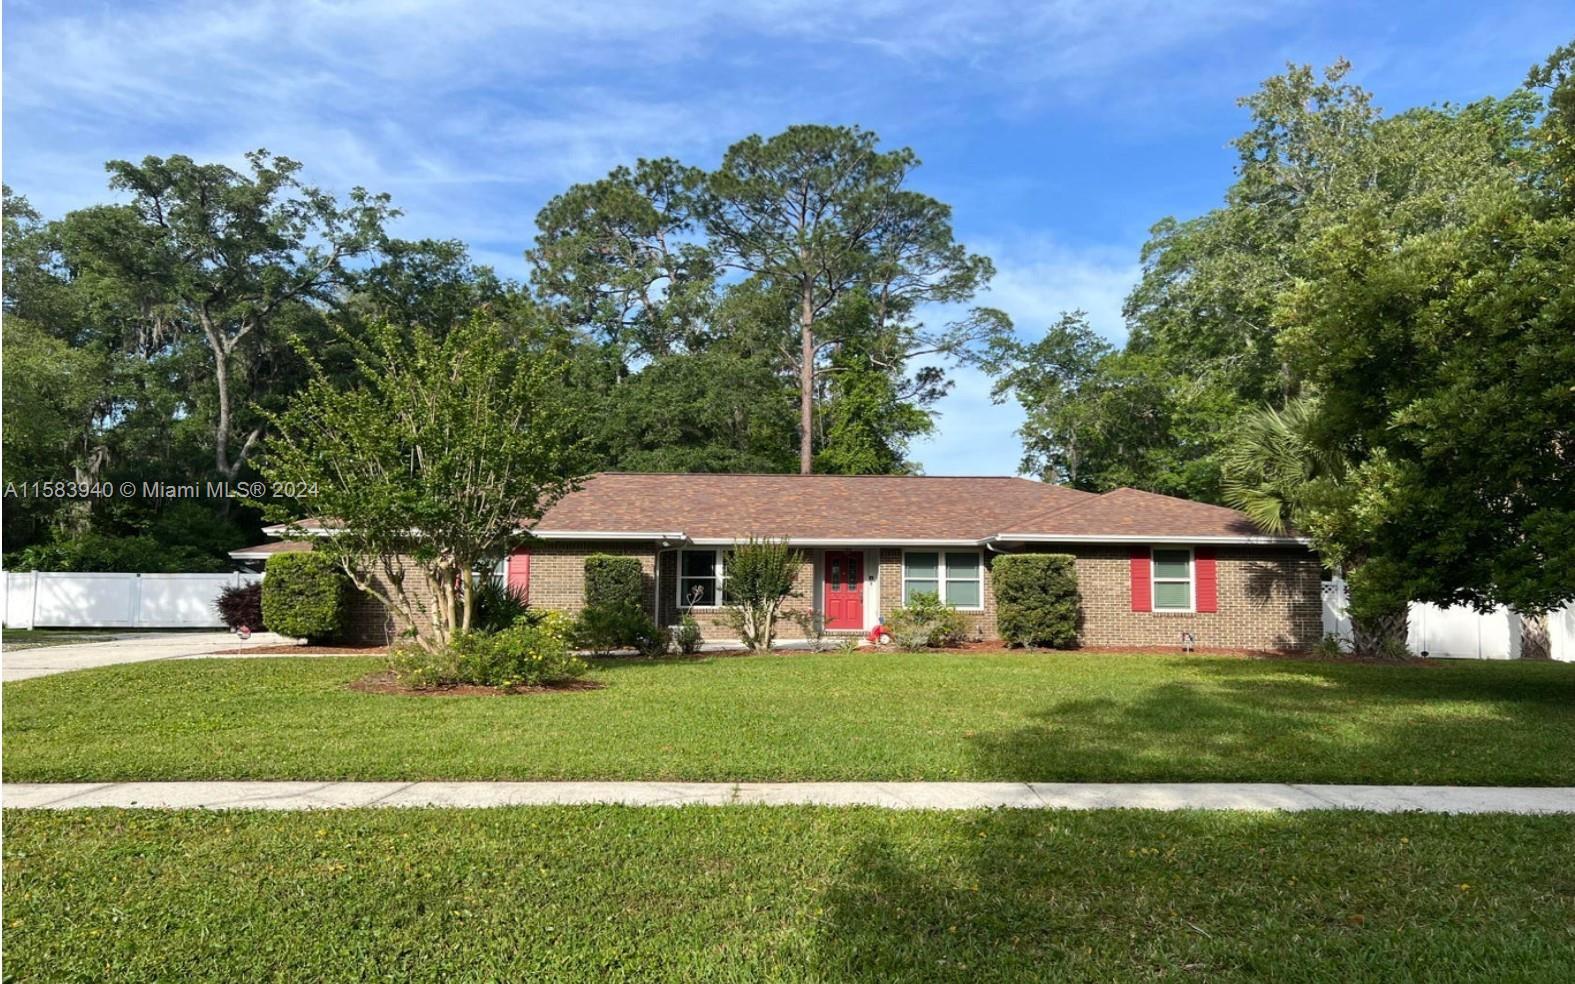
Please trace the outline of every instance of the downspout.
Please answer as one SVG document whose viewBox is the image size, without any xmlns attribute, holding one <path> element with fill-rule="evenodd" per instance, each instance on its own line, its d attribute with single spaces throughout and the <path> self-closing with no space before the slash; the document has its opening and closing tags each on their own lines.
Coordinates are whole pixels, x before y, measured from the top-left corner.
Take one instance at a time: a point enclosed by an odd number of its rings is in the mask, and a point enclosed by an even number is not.
<svg viewBox="0 0 1575 984">
<path fill-rule="evenodd" d="M 659 627 L 664 625 L 661 616 L 661 610 L 663 599 L 661 586 L 662 560 L 664 554 L 669 553 L 680 547 L 673 546 L 669 540 L 658 541 L 655 556 L 655 565 L 654 580 L 655 600 L 653 616 Z M 680 534 L 678 540 L 679 545 L 688 541 L 688 537 Z M 676 604 L 673 614 L 677 616 Z"/>
<path fill-rule="evenodd" d="M 655 591 L 653 618 L 660 630 L 665 624 L 661 618 L 662 595 L 661 586 L 662 558 L 667 549 L 658 545 L 654 560 L 654 593 Z"/>
</svg>

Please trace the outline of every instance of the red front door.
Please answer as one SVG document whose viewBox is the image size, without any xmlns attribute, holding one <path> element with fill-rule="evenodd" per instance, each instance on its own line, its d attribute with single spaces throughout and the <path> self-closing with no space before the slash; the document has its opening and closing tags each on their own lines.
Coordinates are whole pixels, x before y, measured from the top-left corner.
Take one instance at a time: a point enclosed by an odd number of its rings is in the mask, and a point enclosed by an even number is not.
<svg viewBox="0 0 1575 984">
<path fill-rule="evenodd" d="M 864 629 L 864 616 L 862 596 L 864 555 L 862 551 L 825 551 L 823 562 L 824 573 L 823 592 L 825 623 L 827 629 Z"/>
</svg>

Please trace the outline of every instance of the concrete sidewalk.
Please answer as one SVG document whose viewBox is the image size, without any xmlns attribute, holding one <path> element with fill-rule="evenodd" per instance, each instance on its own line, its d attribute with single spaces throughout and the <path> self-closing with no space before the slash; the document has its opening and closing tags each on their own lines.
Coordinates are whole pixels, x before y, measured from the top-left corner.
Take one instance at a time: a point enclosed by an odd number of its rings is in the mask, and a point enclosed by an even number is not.
<svg viewBox="0 0 1575 984">
<path fill-rule="evenodd" d="M 643 806 L 816 805 L 948 810 L 998 807 L 1036 809 L 1110 809 L 1281 811 L 1352 809 L 1378 812 L 1575 814 L 1575 788 L 1326 785 L 1229 783 L 882 783 L 878 782 L 782 783 L 540 782 L 135 782 L 121 783 L 4 784 L 0 789 L 0 803 L 3 807 L 62 809 L 88 807 L 295 810 L 370 807 L 480 807 L 563 804 L 617 804 Z"/>
<path fill-rule="evenodd" d="M 39 646 L 7 651 L 0 655 L 0 681 L 8 682 L 103 666 L 169 659 L 203 657 L 222 650 L 248 649 L 289 644 L 295 641 L 273 633 L 257 633 L 244 642 L 227 630 L 123 634 L 108 641 L 54 646 Z"/>
</svg>

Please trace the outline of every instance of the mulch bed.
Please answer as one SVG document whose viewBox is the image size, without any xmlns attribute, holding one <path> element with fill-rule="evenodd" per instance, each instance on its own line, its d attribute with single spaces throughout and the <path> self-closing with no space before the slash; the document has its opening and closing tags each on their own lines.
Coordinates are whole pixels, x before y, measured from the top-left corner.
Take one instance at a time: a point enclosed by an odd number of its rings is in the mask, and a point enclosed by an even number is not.
<svg viewBox="0 0 1575 984">
<path fill-rule="evenodd" d="M 589 680 L 570 680 L 555 684 L 516 688 L 508 690 L 495 687 L 466 684 L 449 685 L 431 688 L 411 688 L 401 685 L 393 671 L 381 671 L 358 679 L 349 685 L 350 689 L 362 693 L 405 696 L 443 697 L 488 696 L 510 696 L 599 690 L 606 686 L 603 682 Z"/>
<path fill-rule="evenodd" d="M 286 655 L 322 655 L 326 654 L 349 655 L 382 655 L 388 652 L 387 646 L 349 646 L 282 644 L 280 645 L 249 647 L 215 651 L 213 655 L 277 654 Z"/>
</svg>

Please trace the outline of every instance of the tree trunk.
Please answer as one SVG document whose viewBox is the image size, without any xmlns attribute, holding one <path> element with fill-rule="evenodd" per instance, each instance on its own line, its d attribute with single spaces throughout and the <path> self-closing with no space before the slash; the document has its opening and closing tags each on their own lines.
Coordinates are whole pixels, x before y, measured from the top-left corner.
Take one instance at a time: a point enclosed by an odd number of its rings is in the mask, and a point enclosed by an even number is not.
<svg viewBox="0 0 1575 984">
<path fill-rule="evenodd" d="M 813 416 L 814 398 L 813 389 L 815 380 L 813 322 L 813 284 L 805 284 L 801 294 L 800 326 L 801 330 L 801 364 L 800 373 L 801 395 L 800 420 L 801 436 L 800 460 L 801 474 L 813 473 Z"/>
<path fill-rule="evenodd" d="M 214 359 L 214 372 L 218 401 L 218 415 L 214 430 L 215 436 L 215 468 L 219 475 L 227 481 L 234 481 L 262 432 L 261 428 L 254 429 L 248 436 L 232 462 L 229 454 L 232 428 L 232 397 L 229 387 L 229 361 L 240 340 L 251 331 L 252 325 L 247 325 L 231 338 L 223 336 L 204 310 L 200 317 L 204 335 Z M 224 512 L 228 514 L 229 502 L 226 498 L 223 504 Z"/>
<path fill-rule="evenodd" d="M 218 415 L 215 427 L 215 468 L 219 475 L 227 479 L 233 478 L 235 470 L 231 466 L 228 453 L 231 411 L 228 372 L 229 349 L 210 328 L 206 333 L 214 361 L 214 376 L 217 390 L 218 406 Z"/>
<path fill-rule="evenodd" d="M 1404 607 L 1367 619 L 1359 619 L 1352 615 L 1353 652 L 1356 656 L 1382 658 L 1395 658 L 1407 653 L 1406 644 L 1408 629 L 1408 607 Z"/>
<path fill-rule="evenodd" d="M 1521 615 L 1521 658 L 1531 660 L 1552 660 L 1551 639 L 1548 615 L 1544 613 L 1539 615 Z"/>
<path fill-rule="evenodd" d="M 462 613 L 459 624 L 460 630 L 468 632 L 472 629 L 475 600 L 475 585 L 473 567 L 467 566 L 464 570 L 461 581 L 459 597 Z"/>
</svg>

